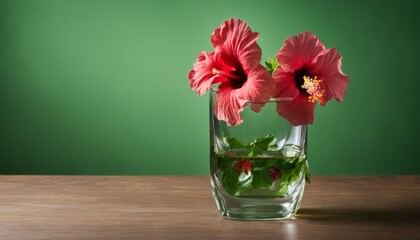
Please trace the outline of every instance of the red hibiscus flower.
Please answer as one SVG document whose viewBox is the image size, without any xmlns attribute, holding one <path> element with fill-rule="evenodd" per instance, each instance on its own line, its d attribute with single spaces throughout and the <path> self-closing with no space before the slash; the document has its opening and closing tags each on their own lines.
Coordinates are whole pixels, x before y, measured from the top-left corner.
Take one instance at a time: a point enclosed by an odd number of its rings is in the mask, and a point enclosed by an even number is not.
<svg viewBox="0 0 420 240">
<path fill-rule="evenodd" d="M 200 96 L 210 89 L 213 84 L 219 84 L 216 96 L 215 114 L 218 119 L 226 121 L 229 126 L 235 126 L 242 123 L 242 119 L 239 113 L 245 108 L 247 102 L 267 102 L 273 94 L 275 89 L 275 84 L 270 74 L 260 63 L 262 54 L 260 47 L 256 44 L 259 34 L 251 31 L 249 27 L 244 21 L 237 19 L 230 19 L 224 23 L 213 32 L 211 39 L 214 48 L 214 52 L 209 53 L 203 52 L 200 53 L 192 70 L 188 74 L 190 85 L 193 90 L 197 91 Z M 263 104 L 251 105 L 252 110 L 259 111 Z"/>
<path fill-rule="evenodd" d="M 313 33 L 305 32 L 298 35 L 288 38 L 276 57 L 280 65 L 273 73 L 273 77 L 276 83 L 276 92 L 275 97 L 280 100 L 290 98 L 294 99 L 286 103 L 278 103 L 276 111 L 293 125 L 303 125 L 313 123 L 315 102 L 318 101 L 321 106 L 325 106 L 330 99 L 335 98 L 339 103 L 343 99 L 349 79 L 341 70 L 341 55 L 334 49 L 327 49 Z"/>
<path fill-rule="evenodd" d="M 251 161 L 249 160 L 241 160 L 237 161 L 234 165 L 234 169 L 235 168 L 240 172 L 245 172 L 248 176 L 250 169 L 251 169 L 253 165 Z"/>
</svg>

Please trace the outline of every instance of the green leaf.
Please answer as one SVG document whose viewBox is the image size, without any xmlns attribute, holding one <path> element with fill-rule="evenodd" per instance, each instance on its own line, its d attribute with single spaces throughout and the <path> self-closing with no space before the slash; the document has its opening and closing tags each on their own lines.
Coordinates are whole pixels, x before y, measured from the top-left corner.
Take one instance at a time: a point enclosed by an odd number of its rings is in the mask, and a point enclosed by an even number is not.
<svg viewBox="0 0 420 240">
<path fill-rule="evenodd" d="M 238 149 L 245 148 L 248 146 L 243 144 L 240 141 L 234 137 L 228 137 L 224 136 L 224 140 L 229 144 L 229 148 L 232 149 Z"/>
<path fill-rule="evenodd" d="M 234 137 L 229 136 L 225 136 L 223 137 L 224 141 L 228 144 L 230 149 L 241 149 L 246 148 L 248 151 L 248 156 L 257 156 L 262 155 L 262 152 L 269 149 L 270 148 L 274 148 L 275 145 L 276 147 L 276 140 L 272 134 L 267 135 L 267 136 L 255 139 L 254 141 L 248 144 L 244 144 Z"/>
<path fill-rule="evenodd" d="M 253 164 L 253 168 L 256 168 L 258 170 L 260 168 L 266 168 L 268 166 L 268 162 L 270 162 L 265 160 L 259 159 L 260 160 L 256 159 L 251 159 L 251 160 Z"/>
<path fill-rule="evenodd" d="M 279 64 L 276 58 L 269 58 L 268 61 L 265 61 L 267 71 L 271 74 L 274 72 L 277 67 L 279 67 Z"/>
<path fill-rule="evenodd" d="M 272 134 L 267 135 L 267 136 L 255 139 L 255 140 L 248 145 L 248 156 L 258 156 L 263 154 L 261 153 L 265 150 L 268 150 L 270 146 L 274 145 L 273 144 L 276 140 Z"/>
<path fill-rule="evenodd" d="M 225 157 L 218 156 L 217 159 L 217 168 L 222 170 L 223 171 L 232 167 L 233 166 L 233 162 L 229 158 Z"/>
<path fill-rule="evenodd" d="M 281 184 L 280 187 L 279 191 L 274 195 L 281 197 L 287 196 L 286 195 L 288 191 L 288 184 Z"/>
<path fill-rule="evenodd" d="M 307 183 L 311 183 L 311 176 L 309 170 L 309 166 L 307 161 L 304 162 L 306 162 L 304 167 L 305 173 L 305 180 Z"/>
<path fill-rule="evenodd" d="M 249 146 L 251 147 L 248 147 L 248 156 L 258 156 L 262 154 L 262 151 L 259 149 L 253 146 Z"/>
<path fill-rule="evenodd" d="M 270 188 L 272 184 L 272 180 L 268 170 L 271 167 L 275 167 L 281 170 L 282 175 L 278 182 L 276 188 L 280 190 L 276 192 L 276 196 L 284 196 L 287 194 L 289 185 L 296 181 L 301 175 L 302 171 L 304 172 L 306 181 L 310 183 L 309 167 L 305 158 L 293 157 L 287 157 L 283 159 L 271 159 L 269 160 L 252 157 L 261 156 L 263 152 L 273 150 L 269 148 L 276 148 L 276 138 L 271 134 L 264 137 L 258 138 L 248 144 L 244 144 L 234 137 L 223 137 L 224 141 L 228 144 L 230 149 L 247 149 L 249 158 L 248 158 L 253 164 L 250 177 L 248 180 L 240 180 L 244 172 L 239 172 L 234 166 L 234 164 L 238 159 L 225 156 L 218 156 L 217 165 L 219 170 L 219 174 L 222 184 L 227 192 L 233 196 L 237 196 L 244 191 L 254 189 L 266 189 Z"/>
<path fill-rule="evenodd" d="M 268 148 L 275 138 L 274 139 L 274 135 L 271 134 L 267 135 L 267 136 L 255 139 L 254 141 L 250 143 L 250 146 L 254 146 L 261 149 L 265 150 L 269 149 Z"/>
<path fill-rule="evenodd" d="M 238 185 L 239 179 L 239 173 L 233 168 L 229 168 L 222 172 L 221 180 L 224 188 L 229 194 L 233 196 L 238 192 L 239 188 L 239 183 Z"/>
<path fill-rule="evenodd" d="M 254 189 L 265 189 L 269 188 L 272 184 L 271 178 L 267 170 L 264 168 L 265 169 L 257 170 L 253 171 L 253 180 L 251 186 Z"/>
<path fill-rule="evenodd" d="M 297 181 L 302 171 L 304 171 L 305 177 L 305 181 L 309 183 L 310 183 L 310 177 L 308 164 L 305 158 L 293 158 L 294 161 L 288 162 L 285 163 L 283 168 L 281 168 L 282 172 L 282 176 L 277 186 L 280 190 L 276 193 L 276 196 L 285 196 L 288 190 L 288 186 L 294 182 Z"/>
<path fill-rule="evenodd" d="M 280 184 L 290 184 L 297 180 L 299 177 L 301 172 L 306 164 L 306 159 L 303 159 L 295 158 L 295 161 L 291 163 L 285 164 L 285 166 L 281 169 L 282 171 L 282 175 L 281 179 Z"/>
<path fill-rule="evenodd" d="M 239 174 L 233 166 L 233 165 L 235 161 L 233 161 L 230 159 L 231 158 L 218 156 L 217 159 L 217 166 L 220 172 L 220 176 L 221 182 L 224 188 L 229 194 L 234 195 L 237 190 L 238 186 L 237 186 Z"/>
</svg>

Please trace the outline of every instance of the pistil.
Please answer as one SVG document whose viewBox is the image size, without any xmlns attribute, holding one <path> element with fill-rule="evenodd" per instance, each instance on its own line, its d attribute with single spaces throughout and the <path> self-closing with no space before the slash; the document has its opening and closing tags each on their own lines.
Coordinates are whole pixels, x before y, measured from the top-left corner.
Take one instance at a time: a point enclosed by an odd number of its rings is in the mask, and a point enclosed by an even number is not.
<svg viewBox="0 0 420 240">
<path fill-rule="evenodd" d="M 212 71 L 213 74 L 217 75 L 222 76 L 228 79 L 237 80 L 241 79 L 241 76 L 237 76 L 237 75 L 231 73 L 218 70 L 215 68 L 213 68 Z"/>
</svg>

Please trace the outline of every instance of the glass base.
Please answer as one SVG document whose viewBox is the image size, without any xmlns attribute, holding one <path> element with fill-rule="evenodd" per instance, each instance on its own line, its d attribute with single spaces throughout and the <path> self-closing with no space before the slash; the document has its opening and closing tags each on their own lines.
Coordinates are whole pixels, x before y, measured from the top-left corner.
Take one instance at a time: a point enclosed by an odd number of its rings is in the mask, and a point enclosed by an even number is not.
<svg viewBox="0 0 420 240">
<path fill-rule="evenodd" d="M 299 179 L 299 183 L 287 197 L 264 196 L 252 197 L 231 196 L 225 191 L 218 180 L 217 176 L 213 176 L 211 180 L 212 193 L 218 209 L 223 217 L 232 220 L 280 220 L 293 219 L 300 206 L 300 203 L 303 196 L 305 182 L 304 179 Z"/>
</svg>

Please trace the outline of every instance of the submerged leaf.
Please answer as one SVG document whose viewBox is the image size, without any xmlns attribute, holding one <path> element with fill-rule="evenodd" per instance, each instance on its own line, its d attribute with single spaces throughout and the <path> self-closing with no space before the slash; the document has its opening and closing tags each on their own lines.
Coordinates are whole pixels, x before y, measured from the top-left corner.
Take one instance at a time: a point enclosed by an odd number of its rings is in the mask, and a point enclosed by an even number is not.
<svg viewBox="0 0 420 240">
<path fill-rule="evenodd" d="M 305 172 L 305 180 L 307 183 L 311 183 L 311 175 L 310 175 L 308 162 L 306 161 L 304 168 Z"/>
<path fill-rule="evenodd" d="M 221 180 L 224 188 L 230 195 L 234 196 L 237 191 L 238 191 L 240 187 L 238 183 L 239 183 L 239 176 L 240 174 L 233 168 L 229 168 L 222 172 Z"/>
<path fill-rule="evenodd" d="M 265 189 L 269 188 L 272 184 L 272 181 L 270 176 L 268 172 L 266 169 L 263 169 L 259 170 L 253 171 L 253 180 L 251 185 L 253 189 Z"/>
</svg>

